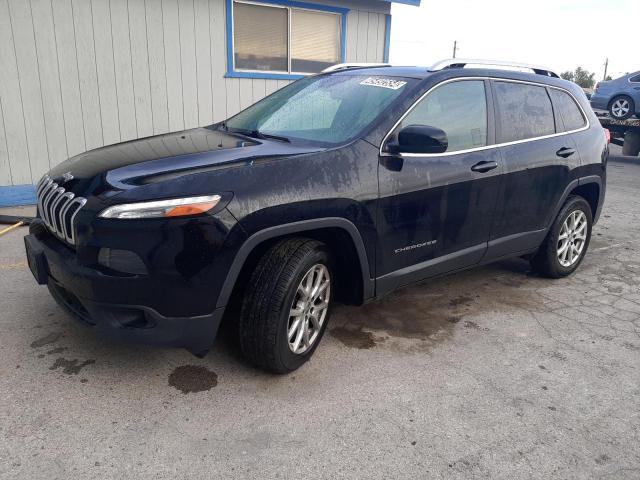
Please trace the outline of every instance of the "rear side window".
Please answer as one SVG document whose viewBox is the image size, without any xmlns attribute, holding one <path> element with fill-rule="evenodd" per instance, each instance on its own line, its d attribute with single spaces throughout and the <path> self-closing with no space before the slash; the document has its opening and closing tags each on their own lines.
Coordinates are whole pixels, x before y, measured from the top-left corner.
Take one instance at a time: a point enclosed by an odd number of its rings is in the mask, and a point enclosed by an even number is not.
<svg viewBox="0 0 640 480">
<path fill-rule="evenodd" d="M 567 93 L 563 91 L 555 89 L 550 89 L 551 95 L 556 112 L 564 124 L 564 131 L 570 131 L 579 129 L 586 125 L 586 121 L 580 109 L 573 98 Z"/>
<path fill-rule="evenodd" d="M 448 147 L 447 152 L 451 152 L 485 146 L 487 142 L 487 120 L 486 99 L 484 81 L 472 80 L 465 80 L 445 84 L 435 89 L 419 102 L 415 106 L 402 121 L 397 131 L 409 125 L 426 125 L 440 128 L 448 135 Z"/>
<path fill-rule="evenodd" d="M 636 76 L 630 78 L 629 81 L 635 83 L 640 83 L 640 75 L 636 75 Z"/>
<path fill-rule="evenodd" d="M 551 101 L 544 87 L 526 84 L 506 82 L 495 82 L 496 101 L 498 108 L 498 143 L 508 142 L 538 137 L 555 133 L 554 119 Z"/>
</svg>

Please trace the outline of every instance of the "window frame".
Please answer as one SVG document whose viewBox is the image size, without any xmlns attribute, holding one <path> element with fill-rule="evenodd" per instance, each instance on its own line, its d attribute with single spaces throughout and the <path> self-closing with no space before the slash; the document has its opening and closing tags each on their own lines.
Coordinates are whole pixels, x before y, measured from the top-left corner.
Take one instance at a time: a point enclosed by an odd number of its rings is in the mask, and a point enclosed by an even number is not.
<svg viewBox="0 0 640 480">
<path fill-rule="evenodd" d="M 456 77 L 444 80 L 431 87 L 416 99 L 394 124 L 383 138 L 379 148 L 379 156 L 384 157 L 400 156 L 405 157 L 438 157 L 462 154 L 491 149 L 511 145 L 529 142 L 566 135 L 590 129 L 591 122 L 583 107 L 572 92 L 566 89 L 544 83 L 499 77 L 477 76 L 469 76 L 467 77 Z M 389 138 L 395 131 L 402 121 L 417 104 L 433 91 L 443 85 L 453 82 L 464 80 L 483 80 L 490 83 L 490 89 L 484 88 L 488 104 L 487 108 L 489 121 L 492 123 L 488 125 L 488 141 L 486 146 L 450 152 L 436 153 L 393 153 L 385 152 L 385 148 Z M 556 128 L 556 133 L 537 137 L 500 143 L 497 142 L 497 102 L 495 97 L 494 82 L 508 82 L 533 85 L 551 89 L 556 89 L 568 93 L 577 104 L 586 120 L 586 124 L 582 127 L 574 130 L 561 132 L 557 131 L 558 126 L 555 117 L 555 108 L 551 99 Z"/>
<path fill-rule="evenodd" d="M 345 8 L 288 0 L 262 0 L 258 1 L 248 0 L 226 0 L 225 4 L 226 26 L 226 35 L 227 71 L 224 77 L 231 78 L 245 78 L 291 80 L 296 80 L 315 73 L 308 72 L 291 72 L 291 10 L 305 10 L 318 13 L 330 13 L 340 16 L 340 56 L 339 63 L 344 63 L 346 59 L 346 40 L 347 15 L 350 10 Z M 289 71 L 285 72 L 235 69 L 234 28 L 234 10 L 233 6 L 234 2 L 256 5 L 263 7 L 283 8 L 287 10 L 288 25 L 287 40 L 288 44 L 287 62 Z"/>
</svg>

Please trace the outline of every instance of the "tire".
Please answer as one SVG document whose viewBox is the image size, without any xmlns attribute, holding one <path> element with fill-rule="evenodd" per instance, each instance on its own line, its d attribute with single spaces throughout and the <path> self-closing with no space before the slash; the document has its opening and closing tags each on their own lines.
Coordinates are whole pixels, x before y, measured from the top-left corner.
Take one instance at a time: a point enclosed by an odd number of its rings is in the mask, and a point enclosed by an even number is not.
<svg viewBox="0 0 640 480">
<path fill-rule="evenodd" d="M 635 106 L 634 102 L 632 98 L 625 95 L 620 95 L 613 98 L 610 103 L 608 109 L 609 113 L 611 117 L 617 120 L 623 120 L 627 119 L 632 116 L 635 112 Z"/>
<path fill-rule="evenodd" d="M 241 308 L 238 331 L 241 350 L 246 359 L 258 367 L 277 373 L 287 373 L 297 369 L 311 357 L 321 340 L 330 316 L 332 304 L 332 281 L 334 269 L 331 255 L 326 245 L 318 241 L 306 238 L 293 238 L 278 242 L 267 251 L 259 261 L 249 280 Z M 312 302 L 304 300 L 301 282 L 309 279 L 310 274 L 313 281 L 324 278 L 328 280 L 327 286 L 317 295 L 324 296 Z M 295 301 L 302 311 L 299 318 L 301 327 L 295 330 L 291 343 L 288 330 L 295 322 L 296 317 L 290 316 Z M 308 338 L 303 334 L 305 324 L 315 328 L 308 329 Z M 299 343 L 297 352 L 295 344 L 297 339 Z M 318 314 L 321 304 L 324 310 Z M 309 340 L 308 345 L 305 344 L 305 339 Z"/>
<path fill-rule="evenodd" d="M 560 211 L 544 241 L 531 260 L 531 267 L 541 275 L 551 278 L 559 278 L 568 276 L 576 270 L 584 258 L 590 242 L 592 227 L 592 215 L 591 208 L 585 199 L 579 196 L 570 196 Z M 570 227 L 569 217 L 573 215 L 575 219 L 583 219 L 586 223 L 584 237 L 581 248 L 578 236 L 574 237 L 576 246 L 579 250 L 579 254 L 571 246 L 571 234 L 566 241 L 567 246 L 563 252 L 564 262 L 558 249 L 563 246 L 560 236 L 566 233 L 564 227 L 566 221 Z M 568 254 L 576 256 L 571 259 Z"/>
<path fill-rule="evenodd" d="M 638 156 L 640 152 L 640 132 L 635 132 L 627 131 L 624 136 L 624 140 L 623 144 L 622 153 L 623 156 Z"/>
</svg>

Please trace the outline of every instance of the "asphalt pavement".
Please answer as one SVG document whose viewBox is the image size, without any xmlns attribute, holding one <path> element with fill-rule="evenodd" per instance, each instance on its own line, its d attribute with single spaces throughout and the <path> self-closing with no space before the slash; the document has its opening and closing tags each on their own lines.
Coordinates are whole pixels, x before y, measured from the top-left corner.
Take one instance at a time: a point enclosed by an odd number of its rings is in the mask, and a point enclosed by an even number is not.
<svg viewBox="0 0 640 480">
<path fill-rule="evenodd" d="M 536 277 L 522 259 L 511 260 L 407 288 L 364 307 L 337 307 L 328 330 L 312 361 L 291 375 L 273 376 L 245 364 L 229 339 L 219 338 L 211 354 L 200 360 L 183 350 L 109 343 L 70 319 L 54 302 L 44 287 L 37 286 L 27 267 L 22 243 L 25 227 L 0 237 L 0 479 L 244 478 L 345 478 L 638 479 L 640 470 L 640 161 L 610 162 L 607 201 L 584 263 L 572 277 L 555 281 Z"/>
</svg>

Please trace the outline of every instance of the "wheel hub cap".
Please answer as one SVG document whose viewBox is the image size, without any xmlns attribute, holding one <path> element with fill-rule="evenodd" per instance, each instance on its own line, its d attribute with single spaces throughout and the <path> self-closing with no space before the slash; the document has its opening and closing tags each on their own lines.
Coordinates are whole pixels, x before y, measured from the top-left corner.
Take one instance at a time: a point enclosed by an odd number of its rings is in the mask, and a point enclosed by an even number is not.
<svg viewBox="0 0 640 480">
<path fill-rule="evenodd" d="M 316 264 L 309 269 L 302 279 L 298 287 L 290 310 L 287 328 L 287 339 L 290 350 L 295 354 L 303 354 L 312 347 L 317 340 L 325 320 L 330 298 L 330 286 L 331 280 L 327 266 L 320 264 Z"/>
<path fill-rule="evenodd" d="M 557 250 L 558 260 L 563 267 L 569 267 L 575 264 L 580 257 L 585 247 L 587 235 L 587 218 L 583 211 L 578 210 L 571 213 L 567 218 L 563 224 L 558 237 Z"/>
<path fill-rule="evenodd" d="M 626 100 L 616 100 L 612 106 L 612 111 L 614 115 L 614 116 L 619 117 L 625 116 L 629 111 L 629 102 Z"/>
</svg>

